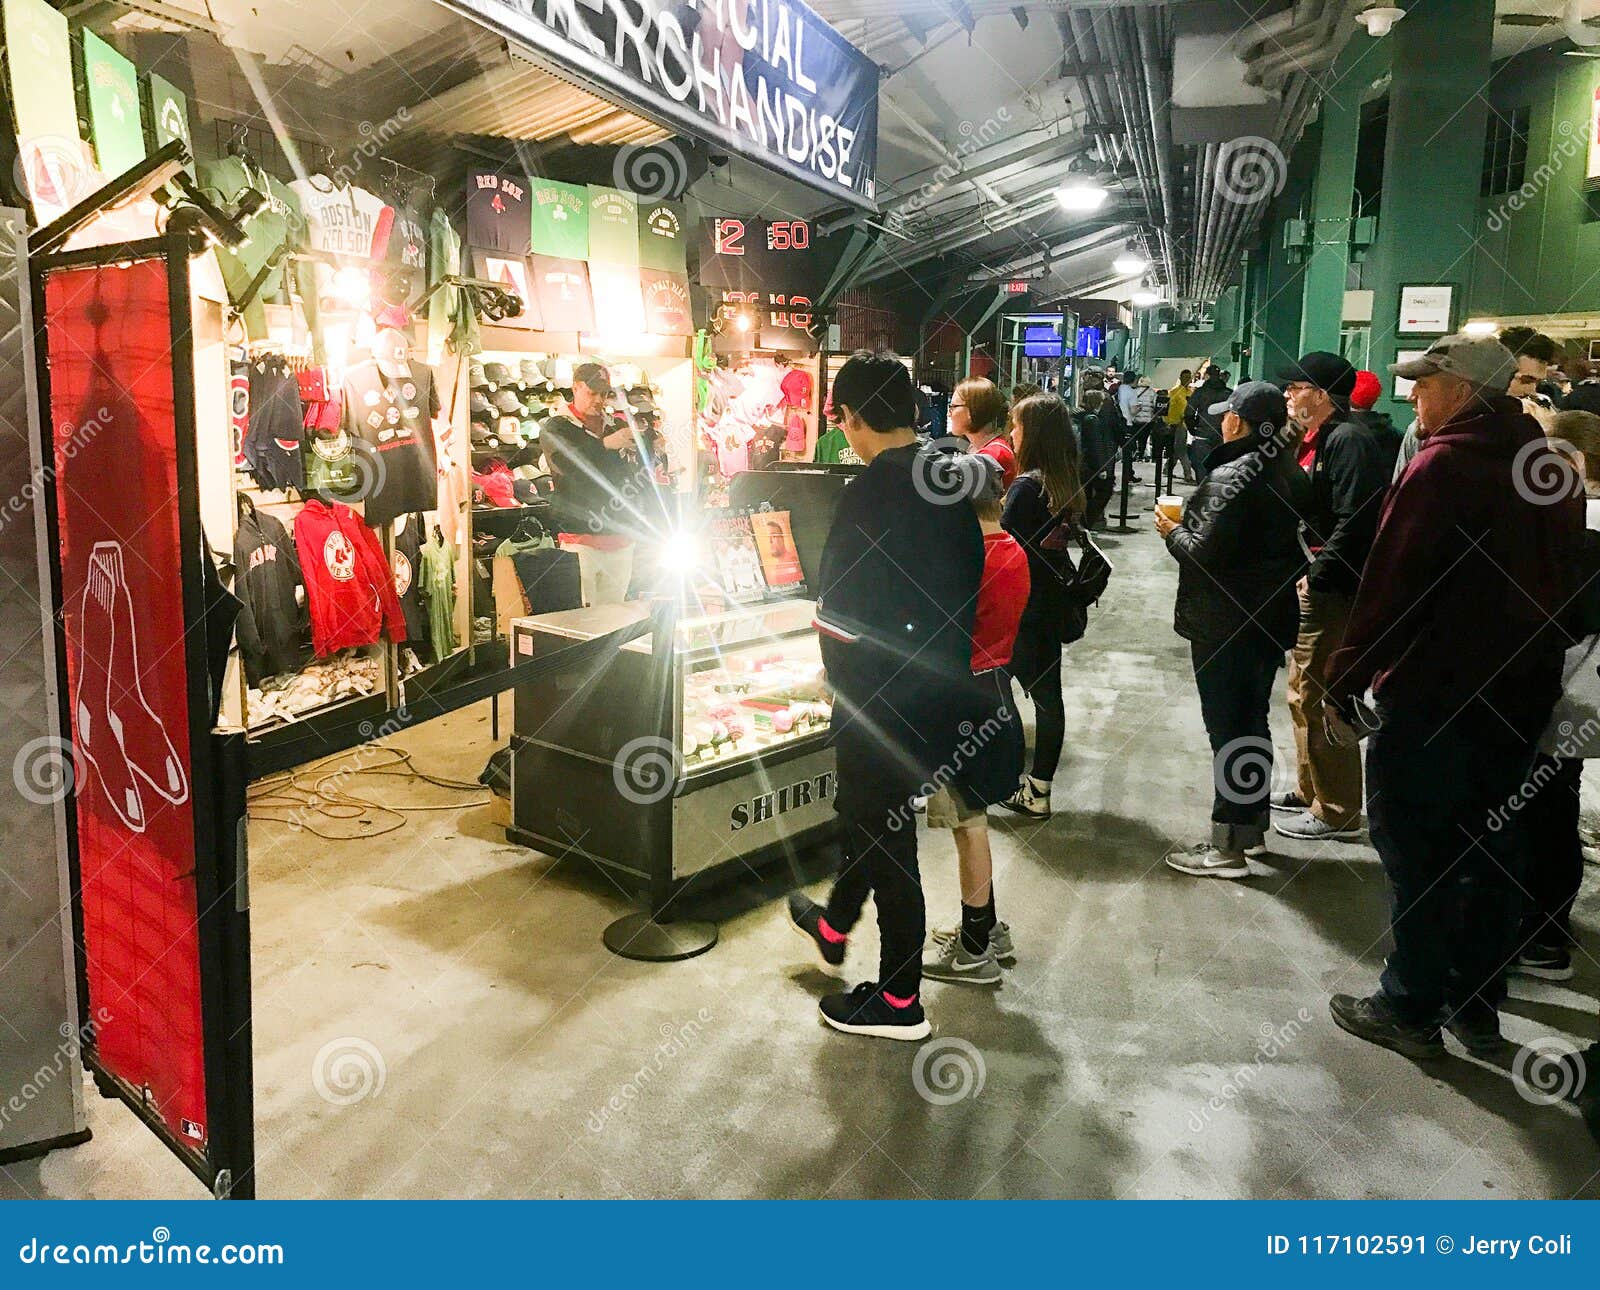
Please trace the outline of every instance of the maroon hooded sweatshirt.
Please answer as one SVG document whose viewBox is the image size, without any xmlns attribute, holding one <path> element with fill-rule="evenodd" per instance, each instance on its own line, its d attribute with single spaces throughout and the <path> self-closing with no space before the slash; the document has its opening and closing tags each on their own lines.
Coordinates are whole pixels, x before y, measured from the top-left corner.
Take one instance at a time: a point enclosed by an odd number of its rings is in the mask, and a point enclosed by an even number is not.
<svg viewBox="0 0 1600 1290">
<path fill-rule="evenodd" d="M 1388 492 L 1343 642 L 1327 663 L 1331 698 L 1343 708 L 1370 686 L 1385 716 L 1443 726 L 1459 714 L 1488 719 L 1487 728 L 1524 741 L 1537 739 L 1560 692 L 1565 636 L 1555 622 L 1574 591 L 1573 560 L 1583 529 L 1582 501 L 1551 495 L 1565 474 L 1544 442 L 1539 425 L 1510 397 L 1496 397 L 1429 434 L 1401 478 Z"/>
</svg>

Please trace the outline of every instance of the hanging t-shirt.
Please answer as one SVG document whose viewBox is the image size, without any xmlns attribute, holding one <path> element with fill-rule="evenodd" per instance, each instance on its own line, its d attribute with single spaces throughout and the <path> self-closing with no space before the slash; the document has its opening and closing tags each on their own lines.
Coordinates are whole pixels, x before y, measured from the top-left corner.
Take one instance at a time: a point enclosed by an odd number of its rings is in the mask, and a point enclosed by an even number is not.
<svg viewBox="0 0 1600 1290">
<path fill-rule="evenodd" d="M 639 270 L 634 266 L 600 263 L 590 263 L 589 274 L 594 311 L 594 331 L 613 336 L 636 336 L 645 331 L 645 315 L 641 292 Z"/>
<path fill-rule="evenodd" d="M 99 186 L 80 141 L 67 17 L 42 0 L 6 0 L 0 11 L 11 112 L 18 146 L 17 166 L 40 225 L 65 212 Z"/>
<path fill-rule="evenodd" d="M 435 660 L 440 662 L 455 651 L 454 612 L 455 560 L 452 547 L 437 534 L 430 534 L 420 551 L 422 588 L 427 607 L 430 639 Z"/>
<path fill-rule="evenodd" d="M 589 260 L 591 264 L 600 263 L 638 266 L 640 257 L 637 200 L 634 195 L 613 188 L 591 185 L 589 190 Z"/>
<path fill-rule="evenodd" d="M 288 185 L 298 198 L 305 222 L 307 247 L 312 250 L 328 254 L 381 260 L 386 253 L 395 217 L 395 211 L 375 194 L 352 184 L 340 186 L 326 176 L 317 175 Z"/>
<path fill-rule="evenodd" d="M 108 178 L 119 176 L 145 157 L 145 141 L 140 108 L 137 74 L 134 64 L 91 30 L 82 30 L 83 68 L 91 136 L 100 170 Z"/>
<path fill-rule="evenodd" d="M 278 359 L 263 359 L 249 364 L 247 373 L 249 384 L 249 423 L 242 451 L 248 467 L 262 488 L 268 489 L 305 488 L 305 476 L 302 458 L 303 410 L 296 379 Z"/>
<path fill-rule="evenodd" d="M 428 235 L 427 228 L 415 204 L 407 203 L 396 207 L 387 248 L 387 258 L 390 263 L 418 270 L 425 269 L 427 261 Z M 413 285 L 421 286 L 420 274 Z"/>
<path fill-rule="evenodd" d="M 421 557 L 423 525 L 419 516 L 414 514 L 398 519 L 394 534 L 391 561 L 395 593 L 400 603 L 406 626 L 407 640 L 423 662 L 430 662 L 428 646 L 430 627 L 423 591 Z"/>
<path fill-rule="evenodd" d="M 685 221 L 681 204 L 664 200 L 640 204 L 638 211 L 639 264 L 643 267 L 669 273 L 686 274 Z"/>
<path fill-rule="evenodd" d="M 529 258 L 534 279 L 533 289 L 537 295 L 545 330 L 553 332 L 594 332 L 594 312 L 587 264 L 577 260 L 563 260 L 541 255 L 535 255 Z"/>
<path fill-rule="evenodd" d="M 533 252 L 562 259 L 585 260 L 589 259 L 588 191 L 584 186 L 543 179 L 533 180 L 531 191 L 531 248 Z"/>
<path fill-rule="evenodd" d="M 247 222 L 248 240 L 235 249 L 214 248 L 230 299 L 237 303 L 263 268 L 280 262 L 286 252 L 300 245 L 304 222 L 300 202 L 293 189 L 240 157 L 231 155 L 200 165 L 199 178 L 204 191 L 221 205 L 231 208 L 248 187 L 264 193 L 268 203 Z M 243 313 L 247 333 L 253 340 L 267 337 L 265 303 L 287 301 L 282 272 L 270 273 Z M 306 303 L 308 322 L 315 317 L 315 298 Z"/>
<path fill-rule="evenodd" d="M 694 331 L 690 304 L 688 279 L 684 273 L 673 273 L 642 267 L 639 271 L 639 281 L 643 296 L 645 316 L 645 329 L 649 334 L 667 336 L 690 336 Z"/>
<path fill-rule="evenodd" d="M 364 458 L 364 517 L 370 525 L 379 525 L 406 511 L 432 511 L 438 506 L 438 482 L 432 421 L 440 414 L 440 404 L 431 369 L 418 362 L 409 363 L 410 377 L 385 376 L 374 361 L 369 360 L 349 370 L 344 381 L 345 422 L 354 440 L 353 449 Z"/>
<path fill-rule="evenodd" d="M 525 175 L 488 171 L 473 171 L 468 173 L 467 218 L 467 242 L 469 246 L 519 256 L 531 253 L 531 220 L 529 206 L 529 183 Z"/>
</svg>

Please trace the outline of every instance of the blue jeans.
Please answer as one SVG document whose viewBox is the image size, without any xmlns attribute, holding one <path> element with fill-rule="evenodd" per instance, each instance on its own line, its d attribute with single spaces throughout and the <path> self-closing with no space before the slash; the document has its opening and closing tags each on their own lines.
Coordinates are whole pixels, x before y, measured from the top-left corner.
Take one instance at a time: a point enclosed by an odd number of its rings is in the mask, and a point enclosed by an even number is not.
<svg viewBox="0 0 1600 1290">
<path fill-rule="evenodd" d="M 1212 845 L 1238 851 L 1263 842 L 1270 817 L 1272 750 L 1268 718 L 1276 673 L 1286 653 L 1247 628 L 1222 644 L 1191 642 L 1191 653 L 1202 712 L 1213 757 Z"/>
<path fill-rule="evenodd" d="M 1367 750 L 1367 806 L 1371 836 L 1389 882 L 1393 946 L 1381 978 L 1381 990 L 1401 1018 L 1412 1025 L 1432 1025 L 1457 1010 L 1497 1009 L 1505 994 L 1505 971 L 1514 950 L 1524 882 L 1524 850 L 1515 814 L 1534 760 L 1534 745 L 1519 740 L 1496 718 L 1463 714 L 1446 724 L 1409 721 L 1386 713 Z"/>
</svg>

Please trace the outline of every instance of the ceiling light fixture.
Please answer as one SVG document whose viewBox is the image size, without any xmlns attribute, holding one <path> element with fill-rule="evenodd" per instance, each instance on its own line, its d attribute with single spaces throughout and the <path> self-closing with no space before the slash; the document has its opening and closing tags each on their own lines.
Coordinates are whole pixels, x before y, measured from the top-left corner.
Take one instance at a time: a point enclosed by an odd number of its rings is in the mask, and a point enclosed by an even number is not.
<svg viewBox="0 0 1600 1290">
<path fill-rule="evenodd" d="M 1113 261 L 1112 268 L 1117 275 L 1127 277 L 1137 276 L 1144 273 L 1150 266 L 1150 262 L 1138 253 L 1130 251 L 1126 251 Z"/>
<path fill-rule="evenodd" d="M 1370 37 L 1381 38 L 1390 32 L 1394 24 L 1405 17 L 1405 10 L 1391 5 L 1378 4 L 1367 9 L 1357 15 L 1357 19 L 1365 28 Z"/>
<path fill-rule="evenodd" d="M 1108 190 L 1101 185 L 1091 181 L 1074 181 L 1055 190 L 1055 197 L 1064 210 L 1075 213 L 1092 213 L 1104 205 L 1109 196 Z"/>
<path fill-rule="evenodd" d="M 1496 322 L 1486 320 L 1470 320 L 1463 327 L 1464 334 L 1477 337 L 1484 337 L 1494 335 L 1498 329 Z"/>
<path fill-rule="evenodd" d="M 1165 303 L 1163 293 L 1149 288 L 1141 288 L 1133 293 L 1129 301 L 1135 307 L 1143 308 L 1156 306 Z"/>
</svg>

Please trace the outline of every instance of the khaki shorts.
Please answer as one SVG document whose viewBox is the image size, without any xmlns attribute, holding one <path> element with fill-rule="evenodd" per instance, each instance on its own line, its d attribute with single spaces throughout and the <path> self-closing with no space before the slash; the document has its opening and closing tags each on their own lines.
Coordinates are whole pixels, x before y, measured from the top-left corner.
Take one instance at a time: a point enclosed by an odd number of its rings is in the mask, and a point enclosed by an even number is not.
<svg viewBox="0 0 1600 1290">
<path fill-rule="evenodd" d="M 986 821 L 986 809 L 981 806 L 974 807 L 965 800 L 956 786 L 947 785 L 928 798 L 926 810 L 928 827 L 932 829 L 953 829 L 981 824 Z"/>
</svg>

